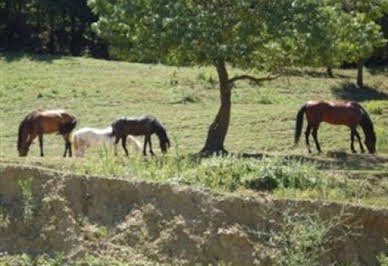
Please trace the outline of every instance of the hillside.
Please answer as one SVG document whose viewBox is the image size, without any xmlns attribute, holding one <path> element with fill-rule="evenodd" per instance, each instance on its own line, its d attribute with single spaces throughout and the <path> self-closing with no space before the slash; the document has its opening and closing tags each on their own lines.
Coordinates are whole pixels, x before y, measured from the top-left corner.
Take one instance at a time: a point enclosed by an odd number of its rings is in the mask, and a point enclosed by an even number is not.
<svg viewBox="0 0 388 266">
<path fill-rule="evenodd" d="M 233 89 L 231 122 L 225 144 L 230 156 L 201 159 L 195 155 L 204 143 L 208 127 L 213 120 L 219 105 L 219 94 L 215 70 L 210 67 L 178 67 L 99 60 L 87 58 L 9 53 L 1 53 L 0 58 L 0 165 L 39 166 L 56 170 L 69 174 L 95 175 L 109 178 L 122 178 L 135 181 L 139 179 L 190 186 L 194 189 L 210 189 L 209 193 L 233 193 L 236 197 L 269 198 L 276 200 L 280 198 L 327 201 L 331 204 L 349 204 L 377 208 L 386 213 L 388 199 L 388 69 L 368 69 L 365 76 L 366 89 L 353 86 L 356 74 L 354 70 L 334 70 L 335 78 L 328 79 L 322 69 L 292 69 L 278 79 L 258 85 L 240 81 Z M 117 158 L 102 148 L 90 148 L 85 158 L 62 158 L 64 142 L 61 136 L 44 136 L 45 141 L 44 148 L 46 157 L 40 159 L 38 140 L 33 143 L 28 158 L 18 158 L 16 149 L 17 131 L 19 123 L 28 112 L 39 108 L 46 109 L 66 109 L 77 115 L 79 122 L 76 128 L 87 127 L 105 128 L 119 117 L 151 114 L 157 117 L 166 128 L 173 145 L 167 156 L 161 156 L 157 138 L 153 136 L 153 147 L 158 156 L 143 158 L 131 150 L 129 158 L 124 157 L 120 146 Z M 293 144 L 296 112 L 304 102 L 315 99 L 334 100 L 354 100 L 360 102 L 368 111 L 374 123 L 377 136 L 377 155 L 350 153 L 350 133 L 348 128 L 322 124 L 319 131 L 319 138 L 323 152 L 319 155 L 312 144 L 313 154 L 308 154 L 303 140 L 296 148 Z M 151 264 L 156 257 L 139 255 L 138 259 Z M 139 215 L 146 220 L 147 207 L 140 207 Z M 129 253 L 136 257 L 137 251 L 127 249 Z M 187 230 L 178 226 L 170 230 Z M 165 252 L 162 261 L 169 261 Z M 242 73 L 237 68 L 231 74 Z M 84 229 L 88 232 L 93 232 L 93 228 Z M 254 73 L 262 77 L 266 73 Z M 376 257 L 369 260 L 376 262 Z"/>
</svg>

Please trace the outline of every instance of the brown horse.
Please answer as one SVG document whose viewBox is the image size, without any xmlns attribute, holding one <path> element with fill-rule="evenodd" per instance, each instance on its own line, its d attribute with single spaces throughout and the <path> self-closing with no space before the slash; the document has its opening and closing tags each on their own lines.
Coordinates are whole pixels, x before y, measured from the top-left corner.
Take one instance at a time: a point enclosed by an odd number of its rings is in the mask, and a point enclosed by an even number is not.
<svg viewBox="0 0 388 266">
<path fill-rule="evenodd" d="M 149 143 L 149 150 L 152 155 L 154 154 L 152 149 L 151 136 L 154 132 L 158 136 L 160 144 L 160 147 L 163 153 L 166 153 L 168 148 L 170 147 L 170 142 L 165 129 L 157 119 L 153 116 L 148 115 L 134 118 L 121 118 L 117 120 L 112 123 L 112 132 L 111 136 L 116 136 L 115 143 L 116 146 L 121 139 L 122 141 L 122 146 L 127 156 L 128 156 L 128 152 L 126 146 L 126 140 L 128 135 L 138 136 L 141 135 L 145 135 L 145 138 L 143 150 L 144 157 L 146 154 L 146 147 Z"/>
<path fill-rule="evenodd" d="M 365 152 L 359 135 L 357 131 L 357 126 L 360 125 L 365 135 L 365 144 L 368 150 L 372 154 L 376 152 L 376 138 L 372 121 L 364 108 L 358 103 L 350 101 L 337 102 L 317 101 L 309 101 L 301 107 L 297 114 L 295 134 L 295 144 L 298 143 L 303 125 L 304 114 L 306 113 L 306 116 L 308 124 L 305 132 L 306 144 L 310 153 L 311 153 L 309 142 L 309 136 L 311 131 L 318 151 L 321 152 L 320 146 L 318 142 L 317 135 L 318 129 L 321 122 L 326 122 L 335 125 L 344 125 L 349 127 L 351 131 L 351 143 L 350 147 L 352 152 L 356 152 L 354 148 L 354 137 L 356 136 L 360 145 L 361 152 Z"/>
<path fill-rule="evenodd" d="M 36 110 L 28 114 L 20 124 L 19 127 L 17 149 L 18 147 L 19 156 L 27 156 L 30 146 L 33 140 L 37 137 L 39 137 L 40 150 L 40 154 L 43 158 L 43 134 L 59 133 L 57 135 L 62 135 L 65 141 L 65 152 L 63 156 L 66 157 L 67 151 L 69 151 L 69 155 L 71 158 L 72 154 L 70 139 L 70 133 L 75 127 L 77 123 L 77 118 L 73 115 L 66 111 L 62 110 L 50 110 L 44 111 L 40 110 Z"/>
</svg>

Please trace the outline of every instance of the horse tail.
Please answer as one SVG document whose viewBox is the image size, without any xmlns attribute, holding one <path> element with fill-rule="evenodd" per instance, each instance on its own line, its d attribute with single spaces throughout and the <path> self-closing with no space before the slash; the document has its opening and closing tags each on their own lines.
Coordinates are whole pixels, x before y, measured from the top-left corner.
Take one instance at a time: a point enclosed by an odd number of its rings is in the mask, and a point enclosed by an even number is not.
<svg viewBox="0 0 388 266">
<path fill-rule="evenodd" d="M 72 137 L 72 142 L 75 152 L 77 153 L 80 147 L 79 148 L 79 144 L 78 135 L 77 134 L 73 134 Z"/>
<path fill-rule="evenodd" d="M 135 148 L 137 152 L 142 149 L 142 145 L 136 138 L 131 135 L 128 135 L 127 138 L 127 142 L 130 141 L 132 141 L 134 144 Z"/>
<path fill-rule="evenodd" d="M 301 133 L 303 125 L 303 121 L 305 112 L 306 112 L 307 106 L 305 103 L 299 110 L 296 117 L 296 121 L 295 136 L 294 140 L 295 146 L 299 141 L 299 140 Z"/>
<path fill-rule="evenodd" d="M 59 130 L 59 134 L 63 135 L 66 134 L 71 133 L 74 128 L 76 127 L 77 123 L 78 122 L 76 118 L 73 118 L 73 120 L 69 122 L 67 122 L 62 125 Z"/>
</svg>

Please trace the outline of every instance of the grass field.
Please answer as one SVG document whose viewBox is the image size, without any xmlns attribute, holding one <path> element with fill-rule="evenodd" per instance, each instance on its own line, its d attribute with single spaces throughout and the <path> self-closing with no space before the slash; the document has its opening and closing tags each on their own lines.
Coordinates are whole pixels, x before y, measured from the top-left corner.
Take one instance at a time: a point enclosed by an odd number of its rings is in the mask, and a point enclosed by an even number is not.
<svg viewBox="0 0 388 266">
<path fill-rule="evenodd" d="M 218 177 L 228 176 L 232 168 L 238 173 L 242 172 L 238 188 L 244 178 L 258 174 L 262 170 L 242 171 L 264 165 L 287 165 L 286 161 L 293 161 L 291 168 L 311 167 L 334 177 L 335 181 L 330 188 L 334 190 L 337 185 L 350 189 L 350 197 L 325 194 L 324 198 L 380 206 L 388 206 L 388 93 L 388 69 L 366 70 L 365 83 L 369 86 L 361 89 L 353 85 L 357 73 L 353 70 L 335 70 L 336 78 L 327 79 L 321 69 L 305 69 L 293 70 L 278 79 L 258 85 L 240 81 L 233 90 L 231 123 L 225 145 L 232 154 L 243 155 L 241 159 L 228 158 L 207 160 L 199 166 L 192 163 L 189 158 L 191 154 L 199 151 L 204 143 L 208 127 L 217 112 L 219 104 L 219 93 L 215 69 L 211 67 L 174 67 L 99 60 L 85 58 L 1 53 L 0 61 L 0 160 L 6 162 L 34 164 L 91 174 L 126 175 L 170 181 L 185 179 L 192 172 L 198 171 L 203 173 L 203 179 L 198 177 L 181 181 L 188 184 L 198 184 L 225 191 L 234 191 L 239 189 L 224 188 L 213 181 Z M 120 116 L 155 115 L 166 127 L 173 146 L 166 163 L 160 164 L 160 158 L 145 160 L 132 156 L 128 159 L 108 157 L 94 149 L 89 151 L 86 159 L 62 159 L 64 144 L 62 138 L 54 135 L 45 137 L 45 159 L 38 158 L 39 150 L 36 140 L 27 159 L 18 159 L 16 145 L 18 124 L 27 113 L 37 108 L 48 109 L 68 109 L 80 119 L 77 127 L 105 127 Z M 349 146 L 350 131 L 346 128 L 322 124 L 318 134 L 323 151 L 320 155 L 315 153 L 308 155 L 303 140 L 298 147 L 293 147 L 293 141 L 296 112 L 303 103 L 314 99 L 343 99 L 359 101 L 369 112 L 374 122 L 378 140 L 376 156 L 365 154 L 351 154 Z M 313 191 L 316 187 L 293 187 L 285 190 L 280 187 L 274 193 L 280 196 L 305 197 L 322 197 Z M 223 171 L 210 171 L 212 165 L 225 166 Z M 243 193 L 250 193 L 251 186 L 241 186 Z M 160 155 L 156 137 L 154 138 L 154 150 Z M 230 76 L 241 72 L 234 68 Z M 356 193 L 365 189 L 366 194 Z M 263 156 L 271 163 L 266 163 Z"/>
</svg>

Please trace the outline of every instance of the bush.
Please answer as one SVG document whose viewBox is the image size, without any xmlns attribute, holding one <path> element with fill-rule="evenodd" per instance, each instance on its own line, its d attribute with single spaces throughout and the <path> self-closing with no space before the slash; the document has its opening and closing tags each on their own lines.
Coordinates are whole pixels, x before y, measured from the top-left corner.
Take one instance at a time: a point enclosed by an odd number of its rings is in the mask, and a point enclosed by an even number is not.
<svg viewBox="0 0 388 266">
<path fill-rule="evenodd" d="M 292 188 L 299 189 L 316 188 L 322 191 L 327 187 L 328 183 L 326 176 L 314 166 L 310 164 L 306 164 L 296 161 L 278 160 L 280 159 L 270 160 L 263 160 L 262 164 L 255 173 L 244 180 L 245 187 L 256 190 L 274 190 L 278 188 Z"/>
</svg>

